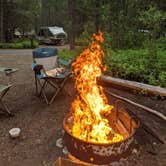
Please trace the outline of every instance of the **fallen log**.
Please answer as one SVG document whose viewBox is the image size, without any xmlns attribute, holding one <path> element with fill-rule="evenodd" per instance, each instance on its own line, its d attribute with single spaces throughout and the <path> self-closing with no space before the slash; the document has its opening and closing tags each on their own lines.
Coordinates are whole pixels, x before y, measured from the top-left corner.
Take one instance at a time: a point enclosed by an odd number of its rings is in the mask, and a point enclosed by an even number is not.
<svg viewBox="0 0 166 166">
<path fill-rule="evenodd" d="M 109 83 L 110 84 L 115 85 L 122 88 L 127 89 L 139 91 L 143 91 L 149 93 L 149 94 L 158 95 L 165 97 L 166 97 L 166 88 L 162 88 L 158 86 L 155 86 L 141 83 L 134 81 L 130 81 L 117 78 L 109 77 L 111 76 L 102 75 L 100 78 L 101 81 L 105 83 Z"/>
<path fill-rule="evenodd" d="M 105 92 L 114 97 L 124 101 L 135 106 L 143 109 L 144 110 L 157 116 L 165 121 L 166 121 L 166 116 L 165 116 L 161 113 L 157 111 L 145 106 L 134 102 L 126 98 L 120 96 L 108 91 L 109 90 L 105 90 Z"/>
<path fill-rule="evenodd" d="M 134 118 L 135 118 L 139 121 L 141 125 L 139 126 L 143 127 L 141 128 L 145 130 L 143 131 L 145 131 L 149 134 L 151 135 L 161 143 L 164 144 L 164 140 L 161 140 L 163 139 L 159 137 L 161 136 L 159 136 L 148 126 L 137 116 L 137 114 L 129 110 L 126 111 L 129 112 L 130 115 L 134 116 Z"/>
</svg>

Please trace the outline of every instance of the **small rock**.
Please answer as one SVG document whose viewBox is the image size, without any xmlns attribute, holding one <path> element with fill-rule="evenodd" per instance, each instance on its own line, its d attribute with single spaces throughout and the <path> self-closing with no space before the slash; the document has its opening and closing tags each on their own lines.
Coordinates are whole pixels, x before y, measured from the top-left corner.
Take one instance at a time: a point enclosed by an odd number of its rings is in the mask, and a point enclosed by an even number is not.
<svg viewBox="0 0 166 166">
<path fill-rule="evenodd" d="M 40 139 L 36 139 L 36 144 L 40 145 L 41 144 L 41 140 Z"/>
<path fill-rule="evenodd" d="M 63 148 L 63 140 L 64 139 L 60 138 L 56 141 L 56 146 L 60 148 Z"/>
<path fill-rule="evenodd" d="M 132 154 L 137 154 L 138 153 L 137 149 L 134 148 L 132 151 Z"/>
<path fill-rule="evenodd" d="M 64 155 L 67 155 L 68 153 L 68 151 L 66 147 L 64 147 L 62 151 Z"/>
<path fill-rule="evenodd" d="M 13 159 L 9 156 L 7 160 L 9 161 L 7 162 L 9 162 Z"/>
<path fill-rule="evenodd" d="M 61 129 L 63 130 L 61 131 L 63 136 L 65 134 L 65 130 Z"/>
<path fill-rule="evenodd" d="M 120 166 L 120 163 L 116 161 L 117 162 L 112 162 L 112 163 L 108 165 L 110 166 Z"/>
<path fill-rule="evenodd" d="M 157 145 L 157 143 L 155 142 L 153 142 L 153 145 Z"/>
<path fill-rule="evenodd" d="M 122 164 L 126 163 L 127 159 L 123 158 L 122 157 L 119 161 L 120 164 Z"/>
<path fill-rule="evenodd" d="M 48 165 L 47 161 L 44 161 L 42 162 L 43 166 L 48 166 Z"/>
</svg>

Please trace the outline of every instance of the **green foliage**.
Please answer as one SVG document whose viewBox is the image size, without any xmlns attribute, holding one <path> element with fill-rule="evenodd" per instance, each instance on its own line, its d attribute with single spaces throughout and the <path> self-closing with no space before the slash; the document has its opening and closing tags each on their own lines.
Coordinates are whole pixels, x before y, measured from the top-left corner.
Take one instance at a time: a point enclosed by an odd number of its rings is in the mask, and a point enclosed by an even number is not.
<svg viewBox="0 0 166 166">
<path fill-rule="evenodd" d="M 93 33 L 95 33 L 98 28 L 104 32 L 105 41 L 103 45 L 105 56 L 104 60 L 107 65 L 109 75 L 126 79 L 133 80 L 160 86 L 166 87 L 166 62 L 165 58 L 166 50 L 166 38 L 160 38 L 161 36 L 165 36 L 165 24 L 166 14 L 164 11 L 164 1 L 138 0 L 119 1 L 115 0 L 110 1 L 108 0 L 93 0 L 89 1 L 85 0 L 55 0 L 42 0 L 42 7 L 41 5 L 42 13 L 42 25 L 55 25 L 63 26 L 68 33 L 70 39 L 76 38 L 76 43 L 82 43 L 86 46 L 89 42 Z M 36 23 L 34 18 L 38 18 L 40 7 L 40 1 L 36 0 L 35 1 L 29 0 L 16 0 L 18 9 L 16 13 L 17 15 L 16 25 L 20 25 L 24 30 L 29 29 Z M 60 58 L 67 60 L 77 56 L 80 52 L 82 48 L 78 48 L 73 51 L 65 50 L 60 50 L 59 53 Z M 10 45 L 13 47 L 18 46 L 16 47 L 26 48 L 30 44 L 27 42 L 16 43 Z M 141 30 L 148 30 L 147 34 L 141 31 Z M 9 48 L 8 43 L 3 47 Z M 111 49 L 117 50 L 119 51 L 111 51 Z"/>
<path fill-rule="evenodd" d="M 132 80 L 149 84 L 163 86 L 161 87 L 166 87 L 166 63 L 165 58 L 166 50 L 164 51 L 159 50 L 158 52 L 158 56 L 156 57 L 157 61 L 155 63 L 154 59 L 147 59 L 148 54 L 148 50 L 142 49 L 140 50 L 121 50 L 112 52 L 112 54 L 108 54 L 106 55 L 104 60 L 107 65 L 107 74 L 108 74 L 114 77 L 117 77 L 129 80 Z"/>
<path fill-rule="evenodd" d="M 40 14 L 40 0 L 16 0 L 16 7 L 15 14 L 17 19 L 15 19 L 15 25 L 16 23 L 15 27 L 19 28 L 23 33 L 29 31 L 33 29 L 36 29 L 36 24 L 38 21 Z"/>
<path fill-rule="evenodd" d="M 80 54 L 83 49 L 83 47 L 76 47 L 75 50 L 70 50 L 66 49 L 60 50 L 59 49 L 58 56 L 60 59 L 68 60 L 73 59 Z"/>
<path fill-rule="evenodd" d="M 0 43 L 0 48 L 5 48 L 3 49 L 11 48 L 16 49 L 31 48 L 31 44 L 30 40 L 27 40 L 23 39 L 25 40 L 21 39 L 23 40 L 19 40 L 12 43 Z M 38 47 L 39 45 L 37 41 L 34 41 L 34 48 Z"/>
<path fill-rule="evenodd" d="M 163 72 L 159 73 L 159 82 L 160 86 L 166 87 L 166 71 L 161 71 Z"/>
<path fill-rule="evenodd" d="M 84 26 L 84 30 L 80 36 L 75 39 L 76 45 L 82 45 L 87 46 L 89 43 L 91 39 L 91 37 L 94 31 L 93 32 L 94 28 L 94 24 L 93 26 L 91 23 L 89 23 Z"/>
<path fill-rule="evenodd" d="M 166 50 L 158 50 L 157 61 L 156 60 L 155 64 L 153 60 L 149 61 L 149 59 L 147 59 L 148 54 L 148 50 L 146 49 L 138 49 L 132 50 L 134 49 L 123 50 L 113 51 L 112 52 L 110 48 L 107 50 L 103 52 L 105 52 L 104 63 L 106 64 L 107 68 L 107 73 L 105 74 L 115 77 L 140 82 L 163 87 L 166 87 L 166 61 L 165 57 L 166 53 Z M 80 53 L 83 49 L 83 47 L 78 47 L 77 49 L 70 51 L 66 49 L 62 50 L 59 51 L 59 57 L 62 59 L 67 60 L 72 59 L 79 55 Z M 154 63 L 155 67 L 153 65 Z"/>
<path fill-rule="evenodd" d="M 157 52 L 158 48 L 157 43 L 156 41 L 159 33 L 160 33 L 161 29 L 161 25 L 162 21 L 166 19 L 166 14 L 163 12 L 159 10 L 154 6 L 150 6 L 149 9 L 143 12 L 140 12 L 140 16 L 139 19 L 143 24 L 143 25 L 147 27 L 149 31 L 147 40 L 144 47 L 148 49 L 148 53 L 146 56 L 146 70 L 147 74 L 145 77 L 150 83 L 154 85 L 158 85 L 159 83 L 159 75 L 162 71 L 159 67 L 159 62 L 158 64 L 159 57 Z"/>
<path fill-rule="evenodd" d="M 150 6 L 149 9 L 144 11 L 145 12 L 141 11 L 140 14 L 139 20 L 149 29 L 150 38 L 155 39 L 156 39 L 157 35 L 160 31 L 161 26 L 160 25 L 162 22 L 163 21 L 166 19 L 166 13 L 159 10 L 154 6 Z"/>
<path fill-rule="evenodd" d="M 140 13 L 140 18 L 139 18 L 141 22 L 142 22 L 146 25 L 147 25 L 149 29 L 152 29 L 156 27 L 153 27 L 160 24 L 162 20 L 166 19 L 166 13 L 159 10 L 154 6 L 150 6 L 148 10 L 144 10 L 146 11 Z"/>
<path fill-rule="evenodd" d="M 123 49 L 127 49 L 131 48 L 135 49 L 136 48 L 143 48 L 144 46 L 144 41 L 146 40 L 146 36 L 142 33 L 138 32 L 129 31 L 124 35 L 124 39 L 123 40 L 125 44 L 123 47 Z M 106 50 L 110 49 L 108 48 L 117 49 L 117 46 L 116 48 L 114 41 L 115 43 L 113 36 L 112 37 L 111 33 L 104 33 L 104 41 L 103 45 L 105 49 Z"/>
<path fill-rule="evenodd" d="M 143 46 L 143 41 L 145 41 L 146 37 L 143 33 L 132 31 L 128 31 L 124 36 L 124 40 L 125 44 L 124 47 L 125 49 L 134 48 L 142 48 Z"/>
<path fill-rule="evenodd" d="M 162 37 L 160 38 L 156 41 L 156 45 L 157 49 L 164 50 L 166 50 L 166 37 Z"/>
<path fill-rule="evenodd" d="M 70 42 L 74 43 L 74 39 L 76 39 L 76 43 L 85 43 L 90 39 L 91 35 L 100 29 L 102 31 L 111 34 L 111 48 L 118 49 L 142 48 L 144 41 L 148 39 L 148 37 L 158 38 L 162 36 L 166 33 L 165 26 L 166 13 L 164 6 L 165 5 L 164 1 L 145 0 L 110 0 L 90 0 L 92 1 L 84 0 L 26 0 L 16 0 L 5 3 L 5 13 L 4 18 L 0 19 L 5 21 L 7 17 L 8 22 L 2 27 L 0 27 L 0 31 L 4 27 L 3 33 L 1 34 L 6 34 L 6 30 L 10 29 L 13 32 L 16 27 L 23 33 L 29 31 L 32 29 L 38 30 L 39 26 L 62 26 L 68 34 L 68 38 Z M 149 33 L 144 34 L 138 31 L 140 30 L 149 30 Z M 110 40 L 107 45 L 109 49 Z M 12 4 L 12 6 L 6 4 Z"/>
<path fill-rule="evenodd" d="M 103 36 L 104 37 L 104 41 L 102 45 L 105 52 L 108 52 L 106 51 L 112 48 L 112 37 L 110 33 L 104 33 Z"/>
</svg>

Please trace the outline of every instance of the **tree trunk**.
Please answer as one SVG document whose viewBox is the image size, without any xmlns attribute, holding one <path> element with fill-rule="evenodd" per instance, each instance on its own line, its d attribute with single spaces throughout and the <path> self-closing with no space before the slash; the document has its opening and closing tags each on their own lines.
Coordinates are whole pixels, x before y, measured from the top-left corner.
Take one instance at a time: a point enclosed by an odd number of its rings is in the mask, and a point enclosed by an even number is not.
<svg viewBox="0 0 166 166">
<path fill-rule="evenodd" d="M 3 22 L 4 15 L 4 9 L 3 11 L 4 7 L 3 4 L 4 6 L 4 0 L 0 0 L 0 42 L 3 42 L 4 40 L 4 27 L 3 29 L 4 23 L 3 25 L 4 21 Z"/>
<path fill-rule="evenodd" d="M 95 3 L 96 9 L 95 22 L 96 33 L 99 32 L 100 28 L 100 13 L 99 15 L 100 8 L 99 10 L 100 5 L 100 1 L 98 0 L 96 0 Z"/>
<path fill-rule="evenodd" d="M 47 0 L 42 0 L 41 3 L 41 25 L 44 26 L 48 25 L 48 8 L 47 10 L 48 7 L 47 2 L 48 4 Z"/>
<path fill-rule="evenodd" d="M 75 0 L 68 0 L 68 6 L 69 16 L 71 21 L 71 25 L 69 35 L 69 42 L 70 48 L 71 50 L 75 48 L 75 2 L 76 4 Z"/>
<path fill-rule="evenodd" d="M 12 35 L 11 32 L 13 25 L 13 13 L 14 15 L 13 10 L 13 4 L 12 0 L 10 1 L 3 0 L 3 28 L 4 42 L 11 42 L 12 38 L 11 39 Z"/>
</svg>

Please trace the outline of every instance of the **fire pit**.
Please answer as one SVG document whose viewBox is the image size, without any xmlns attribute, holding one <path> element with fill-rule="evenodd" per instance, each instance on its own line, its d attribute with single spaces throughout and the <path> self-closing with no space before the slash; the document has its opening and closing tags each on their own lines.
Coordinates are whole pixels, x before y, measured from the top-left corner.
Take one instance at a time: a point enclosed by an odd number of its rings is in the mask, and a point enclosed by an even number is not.
<svg viewBox="0 0 166 166">
<path fill-rule="evenodd" d="M 65 132 L 64 137 L 64 141 L 67 148 L 69 152 L 73 156 L 80 160 L 88 163 L 99 164 L 108 164 L 114 161 L 118 161 L 119 159 L 124 158 L 130 155 L 131 152 L 135 145 L 134 142 L 134 135 L 136 130 L 139 126 L 139 122 L 136 121 L 131 117 L 129 115 L 125 110 L 124 107 L 118 108 L 117 102 L 119 105 L 121 101 L 116 101 L 116 105 L 112 111 L 112 115 L 110 118 L 110 124 L 113 130 L 123 135 L 123 140 L 118 142 L 106 143 L 99 143 L 87 142 L 73 136 L 71 132 L 72 122 L 73 117 L 69 114 L 64 118 L 63 125 Z"/>
<path fill-rule="evenodd" d="M 92 42 L 87 49 L 86 49 L 80 54 L 72 65 L 73 69 L 73 73 L 75 77 L 75 87 L 77 91 L 77 95 L 75 99 L 72 103 L 71 110 L 69 114 L 64 118 L 63 126 L 65 130 L 64 140 L 67 148 L 70 153 L 75 157 L 81 160 L 89 163 L 98 164 L 107 164 L 113 161 L 118 160 L 122 157 L 126 156 L 129 152 L 132 145 L 134 139 L 133 136 L 135 132 L 135 128 L 138 126 L 135 120 L 129 116 L 124 107 L 120 107 L 120 103 L 118 100 L 115 105 L 109 105 L 106 96 L 105 96 L 103 88 L 97 84 L 97 78 L 105 71 L 106 67 L 103 65 L 102 60 L 104 53 L 102 50 L 101 44 L 103 41 L 102 33 L 100 31 L 98 35 L 94 34 Z"/>
</svg>

